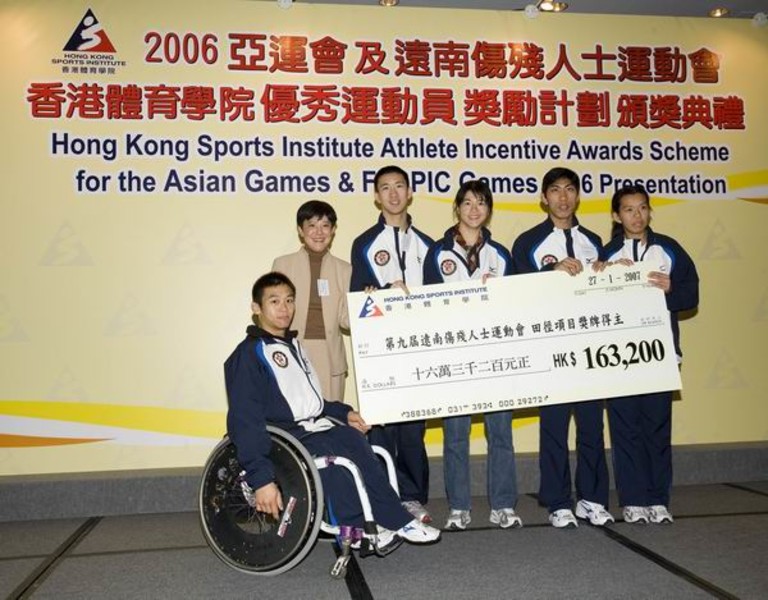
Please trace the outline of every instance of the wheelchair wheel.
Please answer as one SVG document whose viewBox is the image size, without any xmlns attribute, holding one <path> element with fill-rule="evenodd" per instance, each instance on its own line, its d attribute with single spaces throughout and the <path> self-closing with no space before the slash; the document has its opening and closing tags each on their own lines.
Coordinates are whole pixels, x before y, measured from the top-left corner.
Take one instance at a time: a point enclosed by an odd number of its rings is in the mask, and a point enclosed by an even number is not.
<svg viewBox="0 0 768 600">
<path fill-rule="evenodd" d="M 263 575 L 276 575 L 287 571 L 300 563 L 313 547 L 320 529 L 324 509 L 323 492 L 319 474 L 309 453 L 294 437 L 279 429 L 268 427 L 272 442 L 271 458 L 286 510 L 292 505 L 290 519 L 277 521 L 251 507 L 243 494 L 241 472 L 234 445 L 227 436 L 215 447 L 205 466 L 199 492 L 199 512 L 203 531 L 207 542 L 217 556 L 230 567 L 245 573 Z"/>
</svg>

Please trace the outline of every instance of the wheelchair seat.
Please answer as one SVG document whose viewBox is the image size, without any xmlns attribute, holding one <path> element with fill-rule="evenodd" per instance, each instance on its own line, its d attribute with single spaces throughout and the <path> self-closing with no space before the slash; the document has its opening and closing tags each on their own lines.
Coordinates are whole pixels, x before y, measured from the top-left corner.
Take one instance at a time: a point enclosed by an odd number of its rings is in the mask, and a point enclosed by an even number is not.
<svg viewBox="0 0 768 600">
<path fill-rule="evenodd" d="M 298 565 L 312 549 L 320 531 L 324 509 L 323 489 L 319 474 L 311 456 L 295 437 L 280 429 L 267 426 L 272 443 L 270 456 L 285 507 L 280 520 L 256 511 L 245 499 L 249 489 L 242 476 L 234 445 L 227 436 L 214 448 L 204 467 L 198 498 L 199 516 L 206 541 L 217 556 L 230 567 L 242 572 L 261 575 L 279 575 Z"/>
</svg>

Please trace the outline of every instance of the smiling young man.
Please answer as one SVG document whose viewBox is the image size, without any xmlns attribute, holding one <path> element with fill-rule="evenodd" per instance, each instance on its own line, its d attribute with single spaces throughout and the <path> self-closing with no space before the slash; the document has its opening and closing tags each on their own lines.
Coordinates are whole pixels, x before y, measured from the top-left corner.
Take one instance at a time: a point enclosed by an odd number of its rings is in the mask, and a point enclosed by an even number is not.
<svg viewBox="0 0 768 600">
<path fill-rule="evenodd" d="M 603 429 L 603 400 L 596 400 L 569 404 L 545 406 L 540 408 L 540 481 L 539 502 L 548 507 L 550 524 L 558 528 L 578 527 L 576 517 L 588 520 L 599 527 L 615 521 L 606 508 L 608 501 L 608 474 L 605 456 Z M 558 167 L 547 172 L 542 180 L 541 203 L 548 215 L 547 220 L 518 236 L 512 248 L 513 270 L 518 274 L 553 270 L 562 271 L 574 276 L 597 262 L 602 246 L 600 237 L 579 224 L 576 214 L 580 198 L 580 178 L 570 169 Z M 577 431 L 576 508 L 574 517 L 569 460 L 568 430 L 572 411 L 575 415 Z"/>
<path fill-rule="evenodd" d="M 383 469 L 363 434 L 369 428 L 359 414 L 343 403 L 324 401 L 316 373 L 302 345 L 289 328 L 295 312 L 295 288 L 287 275 L 271 271 L 258 279 L 252 289 L 252 311 L 255 324 L 247 328 L 247 336 L 224 363 L 228 400 L 227 427 L 230 438 L 236 447 L 238 460 L 245 473 L 245 479 L 253 492 L 252 504 L 256 510 L 278 519 L 284 503 L 270 458 L 271 443 L 266 424 L 276 426 L 297 437 L 312 455 L 330 455 L 348 458 L 360 468 L 376 522 L 385 529 L 379 533 L 379 551 L 387 552 L 403 540 L 415 543 L 427 543 L 439 540 L 440 531 L 423 524 L 403 508 Z M 364 523 L 363 511 L 351 477 L 342 467 L 329 467 L 320 471 L 326 498 L 340 524 L 362 527 Z M 336 425 L 329 417 L 350 425 Z"/>
<path fill-rule="evenodd" d="M 348 366 L 341 331 L 349 328 L 346 298 L 351 276 L 351 265 L 329 253 L 336 230 L 337 222 L 336 212 L 330 204 L 319 200 L 310 200 L 299 207 L 296 217 L 298 234 L 303 244 L 297 252 L 279 257 L 273 262 L 272 270 L 286 274 L 296 284 L 296 314 L 293 325 L 318 373 L 324 397 L 330 400 L 343 400 Z"/>
<path fill-rule="evenodd" d="M 425 257 L 433 240 L 414 227 L 408 209 L 413 199 L 408 174 L 398 166 L 386 166 L 378 170 L 374 178 L 375 203 L 381 212 L 377 223 L 354 240 L 351 255 L 352 273 L 350 291 L 358 291 L 398 287 L 408 294 L 408 286 L 419 286 L 423 284 L 423 266 Z M 429 465 L 424 443 L 425 421 L 413 422 L 374 427 L 369 436 L 372 443 L 385 447 L 395 459 L 398 483 L 404 505 L 415 516 L 426 523 L 432 520 L 424 505 L 428 498 Z"/>
</svg>

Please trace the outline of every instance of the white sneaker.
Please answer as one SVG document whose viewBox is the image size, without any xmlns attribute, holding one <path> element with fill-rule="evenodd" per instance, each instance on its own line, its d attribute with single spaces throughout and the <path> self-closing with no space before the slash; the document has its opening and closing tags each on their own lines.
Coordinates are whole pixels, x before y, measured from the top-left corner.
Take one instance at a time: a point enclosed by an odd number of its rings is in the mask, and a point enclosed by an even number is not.
<svg viewBox="0 0 768 600">
<path fill-rule="evenodd" d="M 671 514 L 665 505 L 653 505 L 648 507 L 647 508 L 649 518 L 652 523 L 659 524 L 671 524 L 674 520 Z"/>
<path fill-rule="evenodd" d="M 491 510 L 490 517 L 490 522 L 493 524 L 497 524 L 504 529 L 513 527 L 515 528 L 519 528 L 523 526 L 522 520 L 516 513 L 514 509 L 510 508 L 504 508 L 497 510 Z"/>
<path fill-rule="evenodd" d="M 403 539 L 394 531 L 378 526 L 378 531 L 374 545 L 375 552 L 380 556 L 385 556 L 387 555 L 396 549 L 403 543 Z"/>
<path fill-rule="evenodd" d="M 615 522 L 614 518 L 605 508 L 602 504 L 587 501 L 582 499 L 577 503 L 575 513 L 577 518 L 584 519 L 588 519 L 590 523 L 595 526 L 602 526 Z"/>
<path fill-rule="evenodd" d="M 550 513 L 549 518 L 550 523 L 556 528 L 578 528 L 578 523 L 572 511 L 568 509 L 560 509 Z"/>
<path fill-rule="evenodd" d="M 404 526 L 397 530 L 396 535 L 411 543 L 420 544 L 436 542 L 440 539 L 441 533 L 439 529 L 423 523 L 416 518 Z"/>
<path fill-rule="evenodd" d="M 640 523 L 645 524 L 649 523 L 649 516 L 648 511 L 645 507 L 639 506 L 625 506 L 623 510 L 624 523 Z"/>
<path fill-rule="evenodd" d="M 413 500 L 403 501 L 402 505 L 413 517 L 426 524 L 431 523 L 432 517 L 423 505 L 419 501 Z"/>
<path fill-rule="evenodd" d="M 465 530 L 471 521 L 470 511 L 467 510 L 451 509 L 444 528 L 446 530 L 452 530 L 454 531 Z"/>
</svg>

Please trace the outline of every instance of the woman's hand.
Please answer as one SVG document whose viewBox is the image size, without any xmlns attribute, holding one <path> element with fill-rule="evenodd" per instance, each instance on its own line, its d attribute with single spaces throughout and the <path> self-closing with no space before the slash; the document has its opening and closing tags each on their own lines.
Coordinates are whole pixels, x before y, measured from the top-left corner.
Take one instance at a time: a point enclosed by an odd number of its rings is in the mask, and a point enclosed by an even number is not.
<svg viewBox="0 0 768 600">
<path fill-rule="evenodd" d="M 610 267 L 616 265 L 631 266 L 635 263 L 631 259 L 625 258 L 620 258 L 614 261 L 597 261 L 592 264 L 593 271 L 598 272 L 602 272 L 605 268 Z"/>
<path fill-rule="evenodd" d="M 656 271 L 652 271 L 648 273 L 648 280 L 650 284 L 657 288 L 662 289 L 665 293 L 669 293 L 671 289 L 671 280 L 669 275 L 661 272 Z"/>
</svg>

